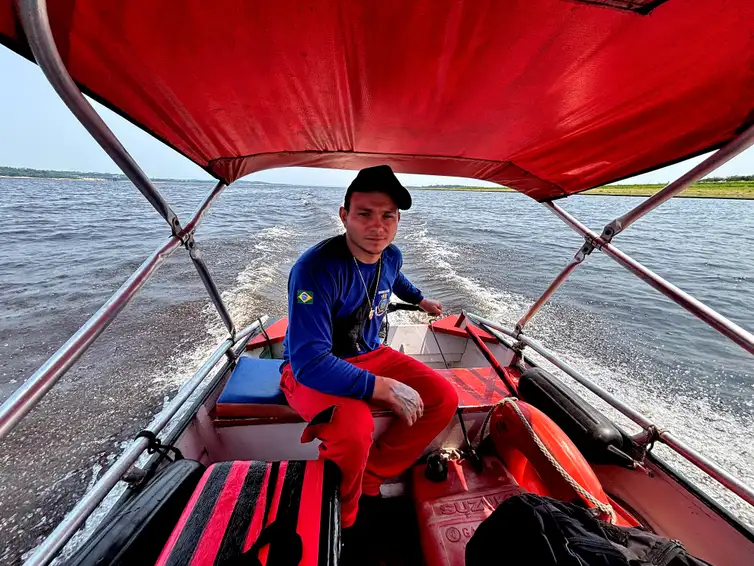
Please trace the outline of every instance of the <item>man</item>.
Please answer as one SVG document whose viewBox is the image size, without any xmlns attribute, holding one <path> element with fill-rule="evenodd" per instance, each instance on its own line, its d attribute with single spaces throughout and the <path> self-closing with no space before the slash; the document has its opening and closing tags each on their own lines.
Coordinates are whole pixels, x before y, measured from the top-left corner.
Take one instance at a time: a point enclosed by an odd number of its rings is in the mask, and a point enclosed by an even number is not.
<svg viewBox="0 0 754 566">
<path fill-rule="evenodd" d="M 402 211 L 411 207 L 411 197 L 386 164 L 361 170 L 349 187 L 339 214 L 346 233 L 321 242 L 303 254 L 292 268 L 288 282 L 289 322 L 285 343 L 281 385 L 291 407 L 310 423 L 302 440 L 321 439 L 320 457 L 335 462 L 341 470 L 341 513 L 343 529 L 349 529 L 356 520 L 360 496 L 379 496 L 382 482 L 401 473 L 415 462 L 427 445 L 452 419 L 458 404 L 457 394 L 451 384 L 433 370 L 406 355 L 381 345 L 378 335 L 392 291 L 404 301 L 420 305 L 428 313 L 441 314 L 441 303 L 426 298 L 401 272 L 403 254 L 391 243 L 395 236 Z M 373 446 L 372 441 L 374 426 L 371 410 L 372 405 L 390 408 L 397 418 Z"/>
</svg>

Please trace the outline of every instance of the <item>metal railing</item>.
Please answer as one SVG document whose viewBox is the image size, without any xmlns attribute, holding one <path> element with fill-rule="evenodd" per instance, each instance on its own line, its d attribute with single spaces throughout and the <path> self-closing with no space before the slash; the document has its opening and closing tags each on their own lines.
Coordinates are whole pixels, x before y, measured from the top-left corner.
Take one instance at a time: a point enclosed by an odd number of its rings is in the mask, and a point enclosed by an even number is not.
<svg viewBox="0 0 754 566">
<path fill-rule="evenodd" d="M 261 325 L 259 320 L 237 334 L 229 312 L 201 256 L 194 240 L 195 231 L 208 210 L 227 186 L 220 181 L 202 202 L 185 228 L 165 199 L 83 95 L 68 72 L 57 49 L 51 30 L 45 0 L 18 0 L 18 14 L 34 58 L 59 96 L 86 129 L 169 225 L 172 236 L 152 254 L 90 319 L 33 374 L 0 408 L 0 440 L 9 433 L 88 349 L 139 291 L 154 272 L 181 245 L 185 246 L 210 297 L 230 335 L 186 384 L 166 408 L 158 414 L 148 428 L 156 435 L 165 427 L 223 357 L 229 356 L 206 387 L 213 387 L 233 362 L 234 347 L 244 342 Z M 47 564 L 70 538 L 148 446 L 147 438 L 138 438 L 74 508 L 33 554 L 26 564 Z M 190 419 L 194 415 L 188 414 L 181 418 Z"/>
<path fill-rule="evenodd" d="M 105 304 L 26 381 L 0 406 L 0 439 L 4 438 L 34 407 L 55 384 L 87 350 L 113 321 L 123 309 L 135 296 L 151 276 L 162 264 L 182 243 L 181 234 L 172 236 L 152 253 L 121 287 L 112 295 Z M 222 191 L 214 190 L 205 200 L 193 216 L 189 225 L 195 229 L 208 208 Z"/>
<path fill-rule="evenodd" d="M 132 299 L 155 271 L 180 245 L 184 245 L 212 301 L 232 340 L 236 332 L 235 324 L 207 267 L 200 255 L 194 239 L 195 231 L 208 210 L 227 186 L 220 181 L 201 203 L 185 228 L 181 227 L 180 221 L 166 201 L 79 90 L 64 65 L 52 36 L 45 0 L 18 0 L 19 16 L 35 59 L 53 87 L 72 112 L 170 226 L 172 237 L 154 252 L 93 316 L 30 377 L 0 408 L 0 439 L 6 436 L 28 413 L 94 342 Z"/>
<path fill-rule="evenodd" d="M 48 564 L 93 512 L 128 470 L 132 467 L 147 448 L 149 443 L 148 439 L 141 437 L 132 442 L 119 458 L 84 496 L 57 527 L 53 530 L 25 563 L 25 566 L 42 566 Z M 268 317 L 264 316 L 239 333 L 239 337 L 235 341 L 228 339 L 221 343 L 208 359 L 197 371 L 191 379 L 184 384 L 170 403 L 152 420 L 147 429 L 157 435 L 168 425 L 176 414 L 203 382 L 202 394 L 213 389 L 232 363 L 230 359 L 226 358 L 226 354 L 238 345 L 245 341 L 266 322 Z M 216 371 L 213 378 L 204 383 L 205 378 L 223 358 L 225 360 Z M 182 416 L 182 421 L 193 418 L 193 413 L 188 412 Z M 181 427 L 182 422 L 176 422 Z"/>
<path fill-rule="evenodd" d="M 515 326 L 518 331 L 522 332 L 524 327 L 565 281 L 569 276 L 586 258 L 593 250 L 593 246 L 589 243 L 585 243 L 561 272 L 553 281 L 543 293 L 519 320 Z"/>
<path fill-rule="evenodd" d="M 749 352 L 754 354 L 754 336 L 750 333 L 689 294 L 664 279 L 623 252 L 612 244 L 608 243 L 560 207 L 553 203 L 545 203 L 548 207 L 575 231 L 585 237 L 598 249 L 683 308 Z"/>
<path fill-rule="evenodd" d="M 719 482 L 748 503 L 754 506 L 754 490 L 715 463 L 697 452 L 668 432 L 655 425 L 651 420 L 598 385 L 565 362 L 561 360 L 552 352 L 536 341 L 522 334 L 517 329 L 510 329 L 472 313 L 465 313 L 470 320 L 494 335 L 498 332 L 517 340 L 538 353 L 546 359 L 618 411 L 640 426 L 645 431 L 652 429 L 658 430 L 658 439 L 691 463 Z"/>
<path fill-rule="evenodd" d="M 180 245 L 180 240 L 174 236 L 154 251 L 103 306 L 29 378 L 0 406 L 0 439 L 6 436 L 28 413 L 95 341 L 143 286 L 151 275 Z"/>
<path fill-rule="evenodd" d="M 586 238 L 586 243 L 518 322 L 517 329 L 521 332 L 526 324 L 546 302 L 594 248 L 599 249 L 670 298 L 752 353 L 754 353 L 753 337 L 708 307 L 652 272 L 610 244 L 613 238 L 639 219 L 705 176 L 744 151 L 754 145 L 754 124 L 684 175 L 621 216 L 608 223 L 600 236 L 590 230 L 553 202 L 543 203 L 548 207 L 574 230 Z"/>
<path fill-rule="evenodd" d="M 0 439 L 6 435 L 41 399 L 100 335 L 135 295 L 154 272 L 180 245 L 184 245 L 230 336 L 218 349 L 166 409 L 174 412 L 166 419 L 160 414 L 152 426 L 159 432 L 187 398 L 184 389 L 193 391 L 225 354 L 253 331 L 254 325 L 238 334 L 228 310 L 197 248 L 193 237 L 197 226 L 211 204 L 226 187 L 219 182 L 184 228 L 167 202 L 82 94 L 65 67 L 55 44 L 48 17 L 46 0 L 18 0 L 18 11 L 22 26 L 35 59 L 57 93 L 81 123 L 170 226 L 172 237 L 149 257 L 111 298 L 36 372 L 0 408 Z M 754 125 L 685 175 L 619 218 L 606 225 L 600 237 L 552 202 L 545 204 L 572 228 L 586 238 L 586 243 L 519 321 L 515 330 L 509 330 L 474 315 L 470 315 L 489 327 L 505 333 L 537 351 L 645 429 L 653 425 L 639 413 L 618 400 L 522 333 L 528 322 L 593 249 L 600 250 L 690 312 L 750 352 L 754 353 L 754 336 L 651 271 L 610 244 L 612 238 L 640 218 L 702 177 L 754 144 Z M 44 564 L 68 539 L 146 446 L 147 439 L 138 439 L 96 485 L 91 495 L 84 498 L 30 559 L 29 564 Z M 661 432 L 661 440 L 753 505 L 754 492 L 735 478 L 676 439 L 669 432 Z"/>
<path fill-rule="evenodd" d="M 671 198 L 679 194 L 691 185 L 741 153 L 754 144 L 754 124 L 728 143 L 688 172 L 620 217 L 615 219 L 606 225 L 602 234 L 602 239 L 609 243 L 613 237 L 621 232 L 643 216 Z"/>
</svg>

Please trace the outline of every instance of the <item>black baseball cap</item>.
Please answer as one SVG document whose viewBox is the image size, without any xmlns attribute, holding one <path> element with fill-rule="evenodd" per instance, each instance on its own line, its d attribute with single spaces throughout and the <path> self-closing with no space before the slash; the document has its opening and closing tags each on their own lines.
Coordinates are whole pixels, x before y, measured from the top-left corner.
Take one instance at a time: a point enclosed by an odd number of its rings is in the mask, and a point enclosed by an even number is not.
<svg viewBox="0 0 754 566">
<path fill-rule="evenodd" d="M 345 197 L 345 203 L 350 204 L 350 197 L 355 192 L 382 192 L 389 195 L 401 210 L 407 210 L 412 206 L 412 201 L 409 191 L 400 183 L 389 165 L 379 165 L 360 170 L 348 188 Z"/>
</svg>

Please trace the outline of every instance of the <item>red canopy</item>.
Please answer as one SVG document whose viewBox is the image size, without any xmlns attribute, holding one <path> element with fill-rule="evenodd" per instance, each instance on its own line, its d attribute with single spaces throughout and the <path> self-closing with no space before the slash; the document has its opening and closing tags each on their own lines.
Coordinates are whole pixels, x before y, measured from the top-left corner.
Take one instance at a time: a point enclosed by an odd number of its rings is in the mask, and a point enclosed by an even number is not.
<svg viewBox="0 0 754 566">
<path fill-rule="evenodd" d="M 184 0 L 180 2 L 76 0 L 50 0 L 49 11 L 53 33 L 65 64 L 82 89 L 227 183 L 264 168 L 291 166 L 355 168 L 386 162 L 403 172 L 466 176 L 505 184 L 540 200 L 556 198 L 659 167 L 716 148 L 754 121 L 754 2 L 743 0 L 415 0 L 311 1 Z M 0 41 L 20 53 L 29 54 L 11 0 L 0 0 Z"/>
</svg>

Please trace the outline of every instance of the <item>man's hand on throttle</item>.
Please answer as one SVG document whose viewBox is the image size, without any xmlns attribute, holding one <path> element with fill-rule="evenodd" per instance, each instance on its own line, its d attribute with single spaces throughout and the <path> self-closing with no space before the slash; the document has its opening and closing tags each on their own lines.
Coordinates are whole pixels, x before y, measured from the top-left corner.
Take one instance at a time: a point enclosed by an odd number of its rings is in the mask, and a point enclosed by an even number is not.
<svg viewBox="0 0 754 566">
<path fill-rule="evenodd" d="M 405 384 L 393 379 L 380 376 L 376 376 L 375 386 L 372 399 L 384 404 L 397 416 L 409 426 L 413 425 L 423 415 L 424 407 L 420 396 L 414 389 Z"/>
<path fill-rule="evenodd" d="M 442 315 L 442 304 L 438 301 L 433 300 L 425 298 L 418 305 L 426 312 L 430 314 L 437 315 Z"/>
</svg>

